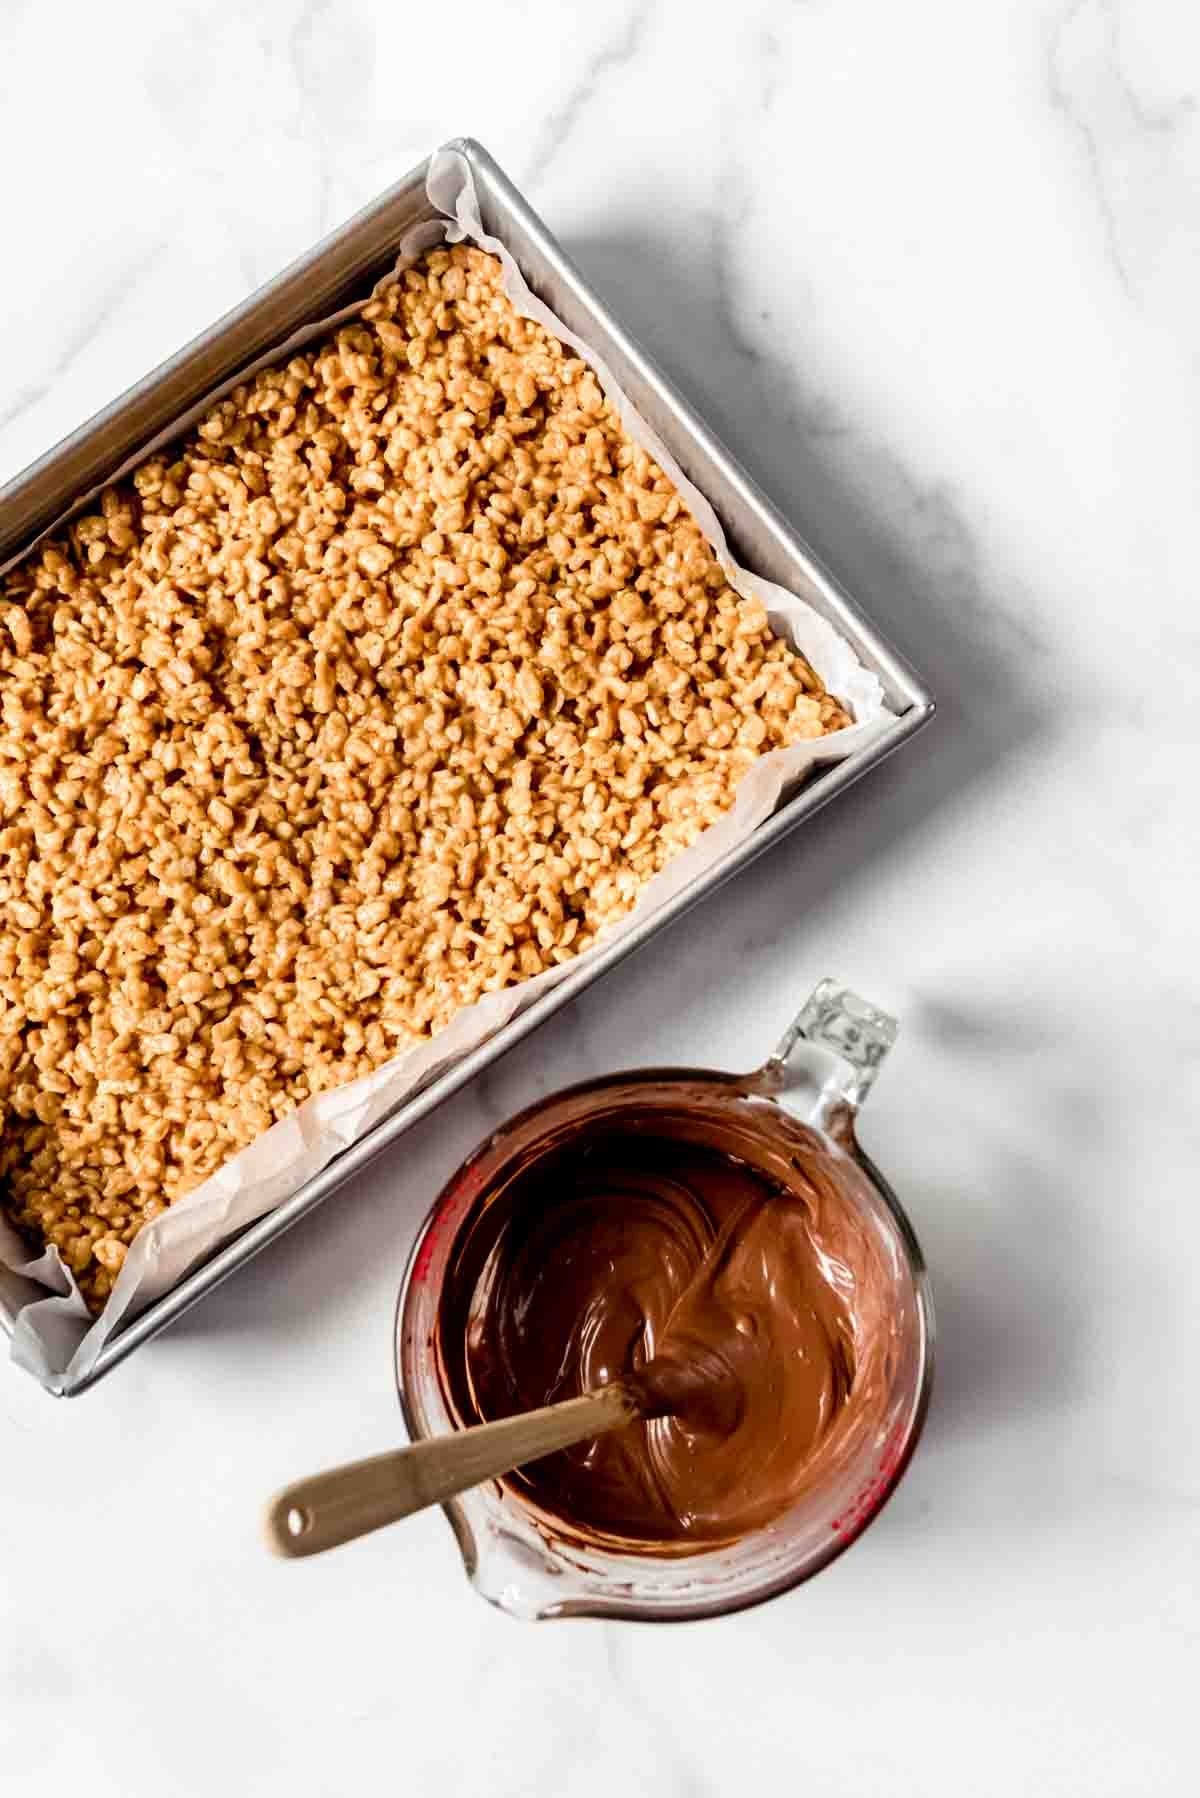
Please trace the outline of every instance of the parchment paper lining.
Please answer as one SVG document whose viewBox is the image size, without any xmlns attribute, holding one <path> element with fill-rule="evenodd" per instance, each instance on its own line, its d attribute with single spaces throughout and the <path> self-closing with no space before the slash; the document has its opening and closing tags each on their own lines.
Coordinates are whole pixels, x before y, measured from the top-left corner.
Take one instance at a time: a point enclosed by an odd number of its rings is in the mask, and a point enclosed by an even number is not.
<svg viewBox="0 0 1200 1798">
<path fill-rule="evenodd" d="M 465 1007 L 438 1036 L 353 1083 L 313 1097 L 239 1153 L 194 1191 L 141 1230 L 131 1247 L 103 1314 L 93 1321 L 74 1280 L 53 1245 L 33 1258 L 7 1221 L 0 1218 L 0 1265 L 46 1291 L 19 1311 L 11 1345 L 11 1358 L 52 1391 L 61 1392 L 89 1373 L 103 1344 L 122 1318 L 139 1312 L 233 1234 L 273 1209 L 446 1066 L 476 1046 L 598 950 L 592 949 L 571 962 Z M 878 681 L 827 621 L 796 595 L 743 569 L 733 560 L 716 514 L 619 387 L 605 364 L 532 293 L 506 248 L 483 231 L 471 168 L 458 151 L 440 150 L 431 161 L 426 191 L 445 222 L 427 220 L 405 235 L 394 269 L 374 289 L 379 292 L 437 242 L 469 240 L 502 260 L 505 290 L 518 312 L 536 320 L 591 364 L 629 436 L 645 447 L 668 475 L 717 553 L 733 588 L 765 603 L 775 629 L 790 639 L 855 718 L 855 724 L 833 735 L 764 756 L 741 780 L 733 809 L 645 886 L 632 913 L 603 933 L 606 946 L 698 878 L 768 818 L 787 789 L 816 764 L 839 761 L 866 745 L 891 722 Z M 212 405 L 260 368 L 276 363 L 359 314 L 366 299 L 306 327 L 213 391 L 103 484 L 112 485 L 203 417 Z"/>
</svg>

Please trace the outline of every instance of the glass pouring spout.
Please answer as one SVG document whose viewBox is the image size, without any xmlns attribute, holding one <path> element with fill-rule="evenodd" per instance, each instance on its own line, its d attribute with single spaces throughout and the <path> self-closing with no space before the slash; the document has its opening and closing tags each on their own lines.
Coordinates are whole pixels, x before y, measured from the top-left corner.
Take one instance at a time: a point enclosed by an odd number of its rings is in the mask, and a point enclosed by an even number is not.
<svg viewBox="0 0 1200 1798">
<path fill-rule="evenodd" d="M 794 1116 L 835 1136 L 852 1134 L 854 1119 L 898 1033 L 898 1021 L 831 977 L 820 981 L 765 1063 L 747 1078 L 746 1090 L 779 1103 Z"/>
</svg>

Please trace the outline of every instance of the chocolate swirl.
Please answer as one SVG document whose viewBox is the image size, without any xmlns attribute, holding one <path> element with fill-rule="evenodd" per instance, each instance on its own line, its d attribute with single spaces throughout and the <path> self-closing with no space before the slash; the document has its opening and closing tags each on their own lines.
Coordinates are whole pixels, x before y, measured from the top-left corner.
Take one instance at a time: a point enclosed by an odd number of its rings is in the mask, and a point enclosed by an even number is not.
<svg viewBox="0 0 1200 1798">
<path fill-rule="evenodd" d="M 440 1360 L 464 1423 L 499 1417 L 579 1394 L 619 1377 L 639 1382 L 650 1416 L 628 1428 L 547 1458 L 510 1477 L 511 1487 L 580 1539 L 646 1552 L 698 1550 L 738 1539 L 788 1508 L 846 1437 L 878 1381 L 874 1288 L 881 1285 L 876 1253 L 846 1196 L 844 1161 L 806 1130 L 792 1133 L 805 1155 L 747 1157 L 749 1139 L 725 1125 L 698 1126 L 695 1114 L 674 1122 L 660 1113 L 617 1130 L 600 1122 L 552 1145 L 484 1198 L 442 1298 Z"/>
</svg>

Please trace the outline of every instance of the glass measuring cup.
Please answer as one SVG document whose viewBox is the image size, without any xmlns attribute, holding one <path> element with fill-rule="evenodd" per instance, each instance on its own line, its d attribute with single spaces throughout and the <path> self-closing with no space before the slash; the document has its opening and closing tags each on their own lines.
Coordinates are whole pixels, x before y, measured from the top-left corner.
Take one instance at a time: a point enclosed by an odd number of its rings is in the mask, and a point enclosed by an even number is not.
<svg viewBox="0 0 1200 1798">
<path fill-rule="evenodd" d="M 705 1108 L 783 1150 L 816 1141 L 837 1163 L 844 1191 L 871 1235 L 889 1283 L 892 1336 L 887 1390 L 874 1426 L 830 1479 L 807 1492 L 788 1510 L 734 1544 L 682 1555 L 615 1552 L 573 1544 L 517 1492 L 497 1481 L 474 1489 L 445 1505 L 471 1583 L 484 1598 L 513 1615 L 531 1619 L 582 1615 L 676 1621 L 749 1607 L 806 1580 L 842 1553 L 876 1514 L 909 1463 L 923 1424 L 931 1386 L 934 1324 L 924 1260 L 910 1224 L 891 1190 L 856 1142 L 856 1115 L 897 1032 L 894 1020 L 829 979 L 817 988 L 764 1066 L 745 1076 L 695 1069 L 653 1069 L 607 1076 L 551 1095 L 515 1116 L 486 1139 L 446 1184 L 420 1230 L 403 1279 L 396 1318 L 396 1372 L 405 1424 L 413 1441 L 462 1427 L 439 1366 L 437 1335 L 440 1299 L 459 1245 L 482 1196 L 511 1168 L 568 1128 L 600 1120 L 619 1129 L 622 1112 Z"/>
</svg>

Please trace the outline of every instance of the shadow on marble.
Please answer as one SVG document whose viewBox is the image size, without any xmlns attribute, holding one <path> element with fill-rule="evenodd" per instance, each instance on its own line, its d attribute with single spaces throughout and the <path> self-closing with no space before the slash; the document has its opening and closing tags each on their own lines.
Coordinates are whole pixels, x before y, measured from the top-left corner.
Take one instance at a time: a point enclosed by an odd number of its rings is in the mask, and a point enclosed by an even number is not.
<svg viewBox="0 0 1200 1798">
<path fill-rule="evenodd" d="M 1034 615 L 981 568 L 979 550 L 958 490 L 946 485 L 922 486 L 882 441 L 888 421 L 881 416 L 878 438 L 840 420 L 835 407 L 790 359 L 763 350 L 771 335 L 768 310 L 754 321 L 754 338 L 731 312 L 721 260 L 701 255 L 699 246 L 632 235 L 566 238 L 565 248 L 624 324 L 670 375 L 748 471 L 927 683 L 937 700 L 938 717 L 918 742 L 898 757 L 885 781 L 869 782 L 871 830 L 857 841 L 860 861 L 885 853 L 892 839 L 913 830 L 938 807 L 987 777 L 1008 755 L 1040 745 L 1053 724 L 1040 679 L 1045 652 Z M 764 291 L 764 307 L 778 302 Z"/>
<path fill-rule="evenodd" d="M 901 1196 L 917 1227 L 931 1270 L 937 1329 L 936 1383 L 926 1430 L 927 1444 L 958 1441 L 1050 1413 L 1070 1404 L 1082 1392 L 1087 1368 L 1084 1298 L 1071 1272 L 1086 1259 L 1085 1222 L 1075 1194 L 1063 1192 L 1050 1169 L 1012 1162 L 992 1166 L 988 1190 L 965 1191 L 931 1186 Z"/>
</svg>

